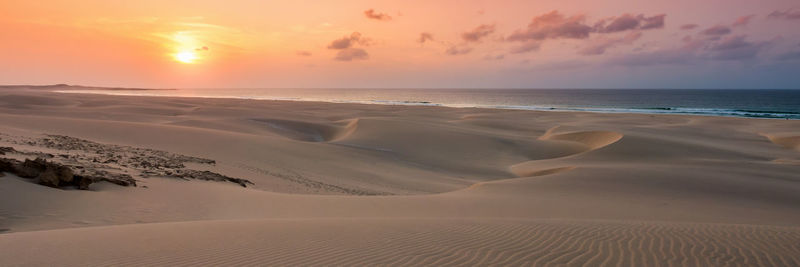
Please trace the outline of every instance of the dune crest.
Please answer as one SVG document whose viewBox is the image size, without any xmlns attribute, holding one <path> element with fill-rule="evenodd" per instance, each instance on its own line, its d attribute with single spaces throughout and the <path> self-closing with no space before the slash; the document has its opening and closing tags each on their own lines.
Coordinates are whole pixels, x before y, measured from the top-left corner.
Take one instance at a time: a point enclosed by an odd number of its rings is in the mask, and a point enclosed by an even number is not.
<svg viewBox="0 0 800 267">
<path fill-rule="evenodd" d="M 557 134 L 553 132 L 559 128 L 559 126 L 555 126 L 555 127 L 548 129 L 546 133 L 539 137 L 539 140 L 548 140 L 567 141 L 580 143 L 586 145 L 592 150 L 604 147 L 619 141 L 624 135 L 620 133 L 609 131 L 582 131 L 563 133 Z"/>
<path fill-rule="evenodd" d="M 525 168 L 524 165 L 515 165 L 510 168 L 512 173 L 519 177 L 534 177 L 555 174 L 575 169 L 576 167 L 572 166 L 562 167 L 543 169 L 539 169 Z"/>
<path fill-rule="evenodd" d="M 766 134 L 760 134 L 766 137 L 769 141 L 775 144 L 791 149 L 800 151 L 800 135 L 781 136 Z"/>
<path fill-rule="evenodd" d="M 622 139 L 623 134 L 610 131 L 579 131 L 563 133 L 555 133 L 561 126 L 556 126 L 549 129 L 541 136 L 537 139 L 548 141 L 563 141 L 581 144 L 587 148 L 577 153 L 560 157 L 561 158 L 567 157 L 591 151 L 613 144 Z M 541 160 L 532 160 L 515 164 L 509 167 L 509 171 L 518 177 L 531 177 L 549 175 L 571 170 L 577 167 L 575 166 L 559 167 L 553 168 Z M 553 160 L 557 158 L 545 160 Z"/>
</svg>

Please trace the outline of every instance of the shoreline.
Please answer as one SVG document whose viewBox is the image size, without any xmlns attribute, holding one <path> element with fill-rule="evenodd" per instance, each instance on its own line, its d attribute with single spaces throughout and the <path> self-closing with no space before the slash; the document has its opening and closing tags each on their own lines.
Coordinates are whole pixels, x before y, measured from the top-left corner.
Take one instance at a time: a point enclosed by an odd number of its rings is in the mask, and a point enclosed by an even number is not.
<svg viewBox="0 0 800 267">
<path fill-rule="evenodd" d="M 595 107 L 572 107 L 522 106 L 514 105 L 510 106 L 496 105 L 456 104 L 448 104 L 423 101 L 383 100 L 329 100 L 308 98 L 286 97 L 230 96 L 196 95 L 191 96 L 173 95 L 164 95 L 133 93 L 122 93 L 118 91 L 174 91 L 178 91 L 182 89 L 143 89 L 133 90 L 125 89 L 97 92 L 105 89 L 88 90 L 76 89 L 69 90 L 53 90 L 48 92 L 71 94 L 90 94 L 116 96 L 161 97 L 195 98 L 206 99 L 227 99 L 271 101 L 313 102 L 343 104 L 353 104 L 399 106 L 414 106 L 460 108 L 539 111 L 572 112 L 584 112 L 606 114 L 637 114 L 660 115 L 676 115 L 743 118 L 790 120 L 800 120 L 800 113 L 769 111 L 764 111 L 729 109 L 703 108 L 663 107 L 641 108 L 617 108 Z"/>
</svg>

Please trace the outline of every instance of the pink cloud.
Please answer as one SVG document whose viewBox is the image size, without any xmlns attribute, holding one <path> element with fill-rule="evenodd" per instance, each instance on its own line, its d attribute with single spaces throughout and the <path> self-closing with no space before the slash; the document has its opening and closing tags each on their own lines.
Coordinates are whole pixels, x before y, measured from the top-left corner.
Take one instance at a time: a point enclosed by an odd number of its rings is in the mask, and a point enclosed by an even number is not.
<svg viewBox="0 0 800 267">
<path fill-rule="evenodd" d="M 526 29 L 514 31 L 506 40 L 513 41 L 520 41 L 539 40 L 565 38 L 570 39 L 583 39 L 588 38 L 593 28 L 585 24 L 585 15 L 578 15 L 567 17 L 557 11 L 550 12 L 533 18 L 532 22 L 528 25 Z"/>
<path fill-rule="evenodd" d="M 733 31 L 727 26 L 721 25 L 717 25 L 704 30 L 701 33 L 705 35 L 714 36 L 718 36 L 730 34 Z"/>
<path fill-rule="evenodd" d="M 423 32 L 424 33 L 420 33 L 420 35 L 416 41 L 422 44 L 423 44 L 426 42 L 434 41 L 434 38 L 432 34 L 431 33 Z"/>
<path fill-rule="evenodd" d="M 338 52 L 335 58 L 335 60 L 342 61 L 365 60 L 369 58 L 369 56 L 367 52 L 363 49 L 359 48 L 346 48 L 348 49 L 343 49 Z"/>
<path fill-rule="evenodd" d="M 373 9 L 369 9 L 365 11 L 364 12 L 365 16 L 369 19 L 377 20 L 382 21 L 387 21 L 392 19 L 392 17 L 386 14 L 377 12 Z"/>
<path fill-rule="evenodd" d="M 479 42 L 483 38 L 489 35 L 495 31 L 495 25 L 489 25 L 483 24 L 485 25 L 481 25 L 470 31 L 462 33 L 461 37 L 464 41 L 469 42 Z"/>
<path fill-rule="evenodd" d="M 696 24 L 685 24 L 680 27 L 681 30 L 692 30 L 700 26 Z"/>
<path fill-rule="evenodd" d="M 800 20 L 800 9 L 788 9 L 786 10 L 777 10 L 773 12 L 768 15 L 768 18 L 777 19 L 798 20 Z"/>
<path fill-rule="evenodd" d="M 583 48 L 578 53 L 582 55 L 601 55 L 605 53 L 609 49 L 616 46 L 621 45 L 629 45 L 640 39 L 643 34 L 640 32 L 633 32 L 623 37 L 617 38 L 602 38 L 598 40 L 593 41 L 590 45 Z"/>
<path fill-rule="evenodd" d="M 744 26 L 748 25 L 755 16 L 756 15 L 747 15 L 749 16 L 744 16 L 737 18 L 731 26 L 733 27 L 737 27 Z"/>
<path fill-rule="evenodd" d="M 472 48 L 468 47 L 450 46 L 445 52 L 446 54 L 451 55 L 461 55 L 470 53 L 472 50 Z"/>
<path fill-rule="evenodd" d="M 629 14 L 624 14 L 620 16 L 604 19 L 595 24 L 596 31 L 600 33 L 610 33 L 631 30 L 638 30 L 659 29 L 664 27 L 666 14 L 661 14 L 650 17 L 646 17 L 642 14 L 637 15 Z"/>
<path fill-rule="evenodd" d="M 339 39 L 333 41 L 326 47 L 329 49 L 335 49 L 337 50 L 350 48 L 356 44 L 359 44 L 363 46 L 368 46 L 371 42 L 370 38 L 365 38 L 358 32 L 354 32 L 349 36 L 345 36 Z"/>
</svg>

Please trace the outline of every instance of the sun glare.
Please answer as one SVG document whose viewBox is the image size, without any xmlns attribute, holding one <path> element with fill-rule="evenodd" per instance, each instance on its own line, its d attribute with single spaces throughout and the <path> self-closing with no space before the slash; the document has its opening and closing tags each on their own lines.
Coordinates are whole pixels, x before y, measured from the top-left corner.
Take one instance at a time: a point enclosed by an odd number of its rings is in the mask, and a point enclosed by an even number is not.
<svg viewBox="0 0 800 267">
<path fill-rule="evenodd" d="M 183 51 L 174 55 L 175 59 L 180 62 L 183 63 L 189 64 L 193 63 L 197 59 L 197 55 L 193 52 L 189 51 Z"/>
</svg>

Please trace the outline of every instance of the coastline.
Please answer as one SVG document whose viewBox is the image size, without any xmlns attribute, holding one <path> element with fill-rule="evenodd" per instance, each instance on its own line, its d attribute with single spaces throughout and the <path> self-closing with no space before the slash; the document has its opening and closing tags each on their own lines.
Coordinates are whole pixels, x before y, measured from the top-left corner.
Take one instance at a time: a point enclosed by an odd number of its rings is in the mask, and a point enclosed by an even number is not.
<svg viewBox="0 0 800 267">
<path fill-rule="evenodd" d="M 630 107 L 607 107 L 597 106 L 593 107 L 538 105 L 503 105 L 481 104 L 474 103 L 470 104 L 461 104 L 443 103 L 426 100 L 425 101 L 380 99 L 357 100 L 339 99 L 327 99 L 316 97 L 287 96 L 281 97 L 276 97 L 253 95 L 243 95 L 239 96 L 229 95 L 180 95 L 181 90 L 190 90 L 188 89 L 116 89 L 112 90 L 96 89 L 71 89 L 65 90 L 53 90 L 52 92 L 62 93 L 93 94 L 124 96 L 169 97 L 182 97 L 228 99 L 242 99 L 276 101 L 320 102 L 350 104 L 368 104 L 406 106 L 436 106 L 456 108 L 472 108 L 518 110 L 578 112 L 630 114 L 656 114 L 731 117 L 777 119 L 787 119 L 796 120 L 800 119 L 800 111 L 778 111 L 762 108 L 730 109 L 707 107 L 679 107 L 659 106 L 634 108 Z M 177 92 L 173 94 L 149 94 L 140 92 L 152 91 L 157 92 L 162 91 Z M 383 89 L 387 90 L 403 90 L 401 89 Z M 776 90 L 780 91 L 796 91 L 794 90 Z M 536 91 L 540 89 L 524 89 Z M 369 90 L 367 89 L 354 89 L 358 90 Z M 494 89 L 482 89 L 490 91 Z M 603 89 L 590 89 L 594 90 L 605 90 Z"/>
</svg>

